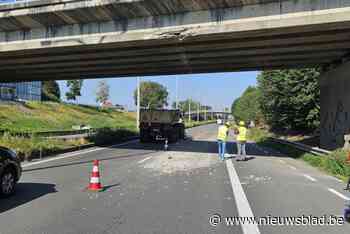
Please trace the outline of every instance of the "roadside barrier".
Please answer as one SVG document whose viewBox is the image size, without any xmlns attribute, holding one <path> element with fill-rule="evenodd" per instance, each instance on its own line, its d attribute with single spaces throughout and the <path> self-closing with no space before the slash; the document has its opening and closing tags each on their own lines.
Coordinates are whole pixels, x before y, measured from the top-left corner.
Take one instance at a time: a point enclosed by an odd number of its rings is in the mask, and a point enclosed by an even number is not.
<svg viewBox="0 0 350 234">
<path fill-rule="evenodd" d="M 315 147 L 311 147 L 304 144 L 299 143 L 281 139 L 270 137 L 272 138 L 269 138 L 271 141 L 282 144 L 291 146 L 296 148 L 302 151 L 316 155 L 320 155 L 319 156 L 330 154 L 331 152 L 326 150 Z"/>
</svg>

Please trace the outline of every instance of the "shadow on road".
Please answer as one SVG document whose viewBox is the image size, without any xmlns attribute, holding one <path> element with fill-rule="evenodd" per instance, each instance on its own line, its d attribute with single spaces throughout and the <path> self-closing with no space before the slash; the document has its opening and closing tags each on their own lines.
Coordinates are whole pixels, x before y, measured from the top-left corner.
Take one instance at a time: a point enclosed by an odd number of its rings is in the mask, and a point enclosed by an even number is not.
<svg viewBox="0 0 350 234">
<path fill-rule="evenodd" d="M 40 197 L 44 196 L 48 194 L 57 192 L 54 184 L 36 183 L 19 183 L 17 187 L 16 193 L 12 196 L 8 198 L 0 198 L 0 214 L 7 211 L 32 201 Z"/>
<path fill-rule="evenodd" d="M 119 149 L 134 150 L 134 152 L 128 154 L 120 155 L 116 154 L 115 156 L 109 157 L 99 157 L 100 161 L 116 160 L 132 158 L 137 157 L 141 157 L 159 152 L 164 150 L 164 144 L 160 143 L 146 143 L 144 144 L 137 142 L 121 146 L 111 146 L 105 148 L 115 149 Z M 168 151 L 181 152 L 203 153 L 206 154 L 210 153 L 213 154 L 218 154 L 218 146 L 216 141 L 204 140 L 194 140 L 189 138 L 189 139 L 176 143 L 169 145 Z M 276 153 L 271 151 L 265 152 L 254 143 L 246 143 L 246 149 L 247 155 L 255 156 L 250 159 L 261 156 L 278 157 L 285 157 L 284 155 Z M 94 160 L 84 160 L 74 159 L 74 162 L 60 163 L 55 163 L 47 166 L 41 167 L 36 167 L 28 169 L 23 170 L 23 172 L 27 172 L 43 170 L 47 169 L 64 167 L 85 164 L 91 164 Z M 237 154 L 237 146 L 235 142 L 227 142 L 226 149 L 228 154 Z M 144 152 L 136 152 L 139 150 Z"/>
<path fill-rule="evenodd" d="M 218 154 L 218 146 L 216 141 L 204 140 L 197 140 L 189 139 L 184 141 L 172 144 L 169 145 L 169 151 L 182 152 L 205 153 L 209 153 Z M 137 143 L 116 147 L 115 148 L 123 149 L 138 150 L 155 150 L 159 151 L 164 149 L 164 145 L 161 143 Z M 283 155 L 277 153 L 270 150 L 264 152 L 264 150 L 260 148 L 254 143 L 246 143 L 246 151 L 247 155 L 260 156 L 283 157 Z M 227 154 L 237 154 L 237 143 L 231 141 L 226 144 Z"/>
<path fill-rule="evenodd" d="M 81 161 L 77 161 L 66 163 L 56 164 L 48 166 L 42 167 L 38 167 L 30 169 L 24 169 L 23 172 L 28 172 L 42 170 L 47 169 L 64 167 L 69 166 L 85 164 L 92 164 L 94 160 L 85 160 Z M 111 160 L 124 159 L 133 157 L 137 157 L 144 156 L 146 155 L 155 153 L 157 151 L 151 151 L 153 152 L 143 153 L 136 153 L 123 155 L 119 155 L 111 157 L 103 158 L 99 158 L 99 161 L 106 161 Z"/>
</svg>

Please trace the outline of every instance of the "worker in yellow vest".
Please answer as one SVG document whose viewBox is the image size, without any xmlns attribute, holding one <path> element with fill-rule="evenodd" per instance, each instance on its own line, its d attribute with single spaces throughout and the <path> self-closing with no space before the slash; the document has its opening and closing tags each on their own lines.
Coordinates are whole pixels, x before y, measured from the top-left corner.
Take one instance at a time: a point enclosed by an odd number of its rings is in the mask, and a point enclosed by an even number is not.
<svg viewBox="0 0 350 234">
<path fill-rule="evenodd" d="M 245 161 L 246 159 L 246 149 L 247 133 L 247 129 L 245 126 L 245 125 L 244 121 L 240 121 L 237 133 L 237 139 L 236 137 L 237 143 L 237 153 L 238 155 L 236 160 L 239 161 Z"/>
<path fill-rule="evenodd" d="M 225 156 L 226 148 L 226 142 L 228 137 L 229 129 L 230 124 L 228 122 L 224 124 L 221 122 L 220 126 L 219 124 L 217 140 L 218 140 L 218 151 L 220 159 L 223 161 Z"/>
</svg>

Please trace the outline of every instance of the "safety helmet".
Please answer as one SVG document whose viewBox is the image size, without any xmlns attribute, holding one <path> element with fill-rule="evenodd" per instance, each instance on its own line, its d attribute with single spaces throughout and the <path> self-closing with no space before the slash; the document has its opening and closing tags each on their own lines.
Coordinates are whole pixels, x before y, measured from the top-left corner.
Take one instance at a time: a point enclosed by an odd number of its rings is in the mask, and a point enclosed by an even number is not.
<svg viewBox="0 0 350 234">
<path fill-rule="evenodd" d="M 239 124 L 241 126 L 245 126 L 245 122 L 244 121 L 240 121 Z"/>
<path fill-rule="evenodd" d="M 230 122 L 227 121 L 225 124 L 228 128 L 231 124 L 230 123 Z"/>
</svg>

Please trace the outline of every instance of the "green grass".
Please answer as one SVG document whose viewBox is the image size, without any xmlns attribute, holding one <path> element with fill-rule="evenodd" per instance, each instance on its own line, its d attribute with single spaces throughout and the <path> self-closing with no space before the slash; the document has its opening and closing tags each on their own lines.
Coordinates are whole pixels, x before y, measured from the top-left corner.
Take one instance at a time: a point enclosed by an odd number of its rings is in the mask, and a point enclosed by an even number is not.
<svg viewBox="0 0 350 234">
<path fill-rule="evenodd" d="M 0 105 L 0 129 L 16 132 L 33 132 L 44 131 L 67 130 L 71 130 L 73 125 L 78 125 L 82 124 L 89 125 L 94 128 L 101 128 L 105 127 L 114 128 L 119 128 L 121 127 L 132 130 L 136 130 L 135 119 L 131 114 L 123 113 L 109 109 L 100 109 L 96 107 L 82 106 L 48 102 L 44 103 L 38 102 L 30 102 L 26 104 L 16 105 L 4 104 Z"/>
<path fill-rule="evenodd" d="M 248 129 L 247 136 L 248 140 L 251 141 L 257 142 L 261 142 L 265 140 L 272 135 L 266 130 L 257 128 L 251 128 L 253 129 Z"/>
<path fill-rule="evenodd" d="M 333 152 L 329 155 L 319 156 L 304 152 L 297 149 L 291 146 L 285 145 L 278 143 L 273 142 L 269 139 L 265 139 L 256 143 L 262 146 L 272 148 L 280 152 L 285 154 L 290 157 L 302 160 L 306 162 L 310 165 L 319 169 L 329 174 L 337 177 L 345 181 L 350 177 L 350 164 L 346 162 L 347 156 L 347 152 L 343 150 L 338 150 Z"/>
<path fill-rule="evenodd" d="M 51 131 L 72 130 L 72 126 L 84 124 L 89 125 L 93 128 L 101 129 L 97 133 L 104 132 L 103 139 L 107 142 L 111 141 L 118 142 L 124 137 L 136 134 L 136 130 L 135 115 L 128 113 L 123 113 L 110 109 L 100 109 L 96 107 L 84 106 L 47 102 L 28 102 L 30 103 L 17 105 L 9 104 L 0 104 L 0 130 L 4 130 L 8 132 L 30 132 Z M 14 137 L 6 133 L 0 139 L 0 146 L 4 146 L 15 150 L 22 159 L 30 159 L 39 155 L 40 149 L 44 155 L 68 148 L 92 142 L 98 144 L 96 138 L 65 141 L 63 140 L 53 140 L 33 137 L 33 138 Z"/>
<path fill-rule="evenodd" d="M 0 137 L 0 145 L 15 150 L 20 158 L 23 160 L 25 159 L 29 160 L 34 157 L 39 157 L 41 150 L 43 155 L 44 155 L 75 146 L 81 145 L 87 143 L 86 141 L 82 140 L 72 140 L 68 141 L 48 139 L 35 138 L 31 138 L 13 137 L 6 134 L 2 137 Z"/>
</svg>

